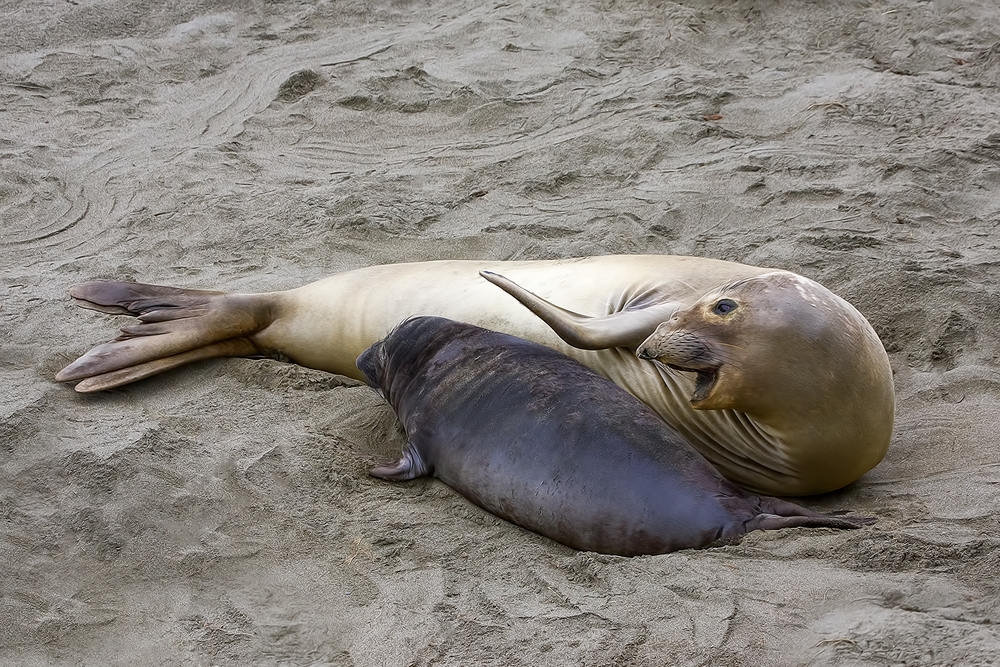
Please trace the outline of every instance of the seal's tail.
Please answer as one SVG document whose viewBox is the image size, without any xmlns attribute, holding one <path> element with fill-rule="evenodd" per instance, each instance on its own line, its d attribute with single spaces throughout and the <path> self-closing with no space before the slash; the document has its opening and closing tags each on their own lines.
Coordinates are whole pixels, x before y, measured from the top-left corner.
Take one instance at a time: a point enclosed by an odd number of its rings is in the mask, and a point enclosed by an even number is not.
<svg viewBox="0 0 1000 667">
<path fill-rule="evenodd" d="M 816 512 L 791 502 L 767 496 L 758 496 L 761 512 L 745 524 L 747 532 L 754 530 L 763 530 L 796 527 L 825 527 L 847 529 L 857 528 L 877 521 L 872 517 L 858 517 L 836 516 Z"/>
<path fill-rule="evenodd" d="M 121 335 L 112 341 L 97 346 L 56 374 L 56 380 L 66 382 L 79 381 L 75 391 L 88 393 L 117 387 L 193 361 L 214 357 L 254 355 L 261 352 L 248 336 L 267 326 L 255 313 L 261 312 L 242 303 L 248 297 L 220 292 L 185 289 L 125 282 L 96 282 L 77 285 L 70 290 L 70 295 L 79 301 L 81 306 L 104 312 L 137 316 L 139 323 L 121 328 Z"/>
</svg>

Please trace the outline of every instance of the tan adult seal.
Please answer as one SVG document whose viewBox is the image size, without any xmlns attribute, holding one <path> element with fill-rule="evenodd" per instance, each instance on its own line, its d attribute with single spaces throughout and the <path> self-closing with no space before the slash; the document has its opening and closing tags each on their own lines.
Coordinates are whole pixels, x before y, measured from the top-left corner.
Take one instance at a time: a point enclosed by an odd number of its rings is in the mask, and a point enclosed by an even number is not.
<svg viewBox="0 0 1000 667">
<path fill-rule="evenodd" d="M 138 315 L 141 323 L 123 328 L 121 337 L 93 349 L 56 375 L 59 381 L 80 381 L 76 390 L 87 392 L 115 387 L 195 360 L 219 356 L 265 355 L 286 358 L 302 365 L 362 379 L 355 358 L 410 315 L 436 315 L 516 335 L 553 347 L 584 363 L 646 402 L 729 478 L 757 492 L 778 495 L 810 495 L 835 490 L 855 480 L 882 460 L 891 436 L 894 402 L 891 372 L 886 353 L 870 325 L 852 306 L 816 283 L 791 273 L 702 258 L 670 256 L 604 256 L 566 260 L 514 262 L 447 261 L 375 266 L 344 273 L 290 291 L 260 294 L 232 294 L 125 283 L 89 283 L 72 288 L 71 295 L 97 310 Z M 673 331 L 705 352 L 681 358 Z M 731 317 L 711 312 L 724 298 L 737 305 Z M 664 357 L 656 362 L 636 357 L 637 347 L 646 357 Z M 490 283 L 514 295 L 513 300 Z"/>
</svg>

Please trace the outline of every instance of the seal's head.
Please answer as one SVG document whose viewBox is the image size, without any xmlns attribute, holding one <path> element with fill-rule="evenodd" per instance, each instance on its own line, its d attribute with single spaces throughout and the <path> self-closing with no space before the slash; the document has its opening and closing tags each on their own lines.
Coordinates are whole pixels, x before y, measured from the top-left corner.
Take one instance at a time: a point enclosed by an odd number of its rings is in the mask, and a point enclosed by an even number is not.
<svg viewBox="0 0 1000 667">
<path fill-rule="evenodd" d="M 786 441 L 800 439 L 832 441 L 836 438 L 865 444 L 854 458 L 841 450 L 839 461 L 827 464 L 864 472 L 883 458 L 891 436 L 894 407 L 892 376 L 886 351 L 869 323 L 854 307 L 816 282 L 790 272 L 777 271 L 727 284 L 710 292 L 660 325 L 636 350 L 639 358 L 654 359 L 672 369 L 696 373 L 695 387 L 689 401 L 698 410 L 735 410 L 746 414 Z M 851 482 L 853 471 L 834 476 Z"/>
<path fill-rule="evenodd" d="M 421 316 L 408 318 L 398 325 L 383 338 L 370 346 L 357 357 L 356 364 L 370 386 L 374 388 L 396 408 L 395 397 L 404 393 L 411 383 L 419 381 L 420 375 L 428 365 L 436 361 L 438 365 L 452 361 L 461 349 L 462 341 L 471 336 L 469 327 L 460 323 L 438 317 Z M 443 348 L 453 348 L 449 354 Z"/>
<path fill-rule="evenodd" d="M 775 272 L 726 284 L 702 297 L 688 308 L 681 309 L 654 331 L 637 349 L 639 358 L 654 359 L 676 370 L 697 373 L 697 382 L 690 401 L 695 409 L 733 409 L 762 416 L 777 409 L 785 412 L 787 403 L 805 390 L 813 394 L 818 386 L 841 392 L 857 393 L 852 387 L 860 381 L 866 386 L 890 378 L 883 347 L 868 322 L 850 304 L 812 280 L 787 272 Z"/>
<path fill-rule="evenodd" d="M 368 384 L 374 388 L 380 389 L 383 375 L 386 358 L 386 352 L 383 339 L 376 342 L 370 346 L 357 358 L 356 363 L 357 367 L 364 375 Z"/>
</svg>

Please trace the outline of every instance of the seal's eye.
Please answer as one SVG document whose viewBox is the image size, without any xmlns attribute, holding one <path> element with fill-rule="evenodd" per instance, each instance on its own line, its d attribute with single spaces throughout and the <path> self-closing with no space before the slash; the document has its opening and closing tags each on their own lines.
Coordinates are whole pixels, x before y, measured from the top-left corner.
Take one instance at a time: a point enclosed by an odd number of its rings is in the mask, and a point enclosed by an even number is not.
<svg viewBox="0 0 1000 667">
<path fill-rule="evenodd" d="M 731 299 L 723 298 L 718 301 L 713 308 L 713 312 L 719 315 L 725 315 L 731 312 L 737 308 L 737 303 Z"/>
</svg>

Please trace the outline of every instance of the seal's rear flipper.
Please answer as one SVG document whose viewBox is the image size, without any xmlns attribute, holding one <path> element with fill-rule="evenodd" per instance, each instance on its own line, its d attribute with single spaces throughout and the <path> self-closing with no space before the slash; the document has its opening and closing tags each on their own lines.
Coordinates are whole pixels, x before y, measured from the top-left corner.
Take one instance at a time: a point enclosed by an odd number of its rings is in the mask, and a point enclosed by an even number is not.
<svg viewBox="0 0 1000 667">
<path fill-rule="evenodd" d="M 770 514 L 760 514 L 744 524 L 747 532 L 754 530 L 770 530 L 795 527 L 805 527 L 814 528 L 825 527 L 843 529 L 855 529 L 875 521 L 876 519 L 869 517 L 838 517 L 821 515 L 817 516 L 781 516 Z"/>
<path fill-rule="evenodd" d="M 858 517 L 836 516 L 816 512 L 791 502 L 767 496 L 758 496 L 761 513 L 744 524 L 747 531 L 776 529 L 792 527 L 825 527 L 847 529 L 853 529 L 877 521 L 872 517 Z"/>
<path fill-rule="evenodd" d="M 92 392 L 117 387 L 195 360 L 224 356 L 246 356 L 262 352 L 248 337 L 271 323 L 266 308 L 247 302 L 248 297 L 217 292 L 120 282 L 102 282 L 77 285 L 69 293 L 85 307 L 105 312 L 136 315 L 140 324 L 123 327 L 121 336 L 114 340 L 97 346 L 58 373 L 55 380 L 66 382 L 82 380 L 75 389 L 81 392 Z"/>
</svg>

